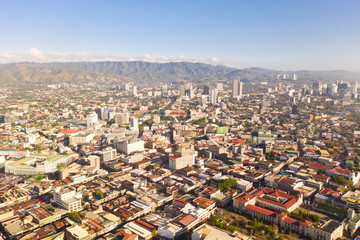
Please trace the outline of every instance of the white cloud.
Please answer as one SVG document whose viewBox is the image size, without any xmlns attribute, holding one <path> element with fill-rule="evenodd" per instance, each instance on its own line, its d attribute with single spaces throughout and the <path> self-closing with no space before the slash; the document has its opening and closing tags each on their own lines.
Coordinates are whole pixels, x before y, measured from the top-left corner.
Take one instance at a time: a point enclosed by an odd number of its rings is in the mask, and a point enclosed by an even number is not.
<svg viewBox="0 0 360 240">
<path fill-rule="evenodd" d="M 185 61 L 190 62 L 200 62 L 214 65 L 217 64 L 224 64 L 218 58 L 214 57 L 208 59 L 206 58 L 188 58 L 182 55 L 171 57 L 156 55 L 145 54 L 140 56 L 132 56 L 122 55 L 117 53 L 103 54 L 94 54 L 86 52 L 43 52 L 36 48 L 32 48 L 26 52 L 8 52 L 0 53 L 0 63 L 25 62 L 37 62 L 41 63 L 50 62 L 76 62 L 87 61 L 91 62 L 98 61 L 136 61 L 159 62 L 163 63 L 168 62 L 181 62 Z"/>
</svg>

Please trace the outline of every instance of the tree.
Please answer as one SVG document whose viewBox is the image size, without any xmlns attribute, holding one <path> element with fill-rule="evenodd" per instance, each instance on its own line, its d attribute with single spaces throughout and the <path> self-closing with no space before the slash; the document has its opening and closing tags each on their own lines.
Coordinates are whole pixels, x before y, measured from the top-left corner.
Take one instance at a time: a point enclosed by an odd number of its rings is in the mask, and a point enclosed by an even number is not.
<svg viewBox="0 0 360 240">
<path fill-rule="evenodd" d="M 104 198 L 104 194 L 99 190 L 96 190 L 94 194 L 102 199 Z"/>
<path fill-rule="evenodd" d="M 218 184 L 218 188 L 221 190 L 225 190 L 224 189 L 228 190 L 232 188 L 237 188 L 238 186 L 238 184 L 236 180 L 229 178 L 222 181 L 222 182 Z"/>
<path fill-rule="evenodd" d="M 337 183 L 343 185 L 347 185 L 345 186 L 351 187 L 351 181 L 346 180 L 344 177 L 345 176 L 338 175 L 336 175 L 332 177 L 332 180 Z"/>
<path fill-rule="evenodd" d="M 61 163 L 57 164 L 57 169 L 60 170 L 61 170 L 66 167 L 66 164 L 64 163 Z"/>
<path fill-rule="evenodd" d="M 70 215 L 75 218 L 79 218 L 80 216 L 80 214 L 78 212 L 74 211 L 75 212 L 70 212 Z"/>
<path fill-rule="evenodd" d="M 41 145 L 35 145 L 34 148 L 35 151 L 39 153 L 40 153 L 42 149 Z"/>
</svg>

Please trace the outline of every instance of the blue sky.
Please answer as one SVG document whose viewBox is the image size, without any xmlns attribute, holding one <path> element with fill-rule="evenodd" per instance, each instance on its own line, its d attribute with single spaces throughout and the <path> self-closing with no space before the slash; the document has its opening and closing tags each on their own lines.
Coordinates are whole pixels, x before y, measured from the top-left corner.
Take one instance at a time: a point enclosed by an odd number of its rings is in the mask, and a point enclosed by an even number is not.
<svg viewBox="0 0 360 240">
<path fill-rule="evenodd" d="M 198 61 L 216 64 L 223 64 L 242 68 L 252 66 L 289 70 L 307 69 L 320 70 L 342 69 L 360 72 L 360 1 L 305 0 L 297 1 L 257 0 L 215 1 L 210 0 L 174 1 L 170 0 L 118 1 L 66 0 L 22 1 L 12 0 L 10 1 L 0 1 L 0 63 L 26 60 L 44 62 L 48 61 L 113 60 L 182 61 Z"/>
</svg>

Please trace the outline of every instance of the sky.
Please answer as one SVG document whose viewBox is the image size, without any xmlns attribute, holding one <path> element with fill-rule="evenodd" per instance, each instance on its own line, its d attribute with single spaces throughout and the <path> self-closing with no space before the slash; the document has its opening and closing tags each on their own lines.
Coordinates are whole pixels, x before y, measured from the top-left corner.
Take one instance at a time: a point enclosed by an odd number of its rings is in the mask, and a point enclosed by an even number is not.
<svg viewBox="0 0 360 240">
<path fill-rule="evenodd" d="M 27 61 L 41 62 L 102 61 L 140 60 L 154 62 L 185 61 L 219 64 L 240 68 L 253 67 L 261 67 L 282 70 L 346 70 L 360 72 L 360 0 L 303 0 L 299 1 L 283 0 L 142 0 L 96 0 L 14 0 L 8 1 L 0 0 L 0 63 Z"/>
</svg>

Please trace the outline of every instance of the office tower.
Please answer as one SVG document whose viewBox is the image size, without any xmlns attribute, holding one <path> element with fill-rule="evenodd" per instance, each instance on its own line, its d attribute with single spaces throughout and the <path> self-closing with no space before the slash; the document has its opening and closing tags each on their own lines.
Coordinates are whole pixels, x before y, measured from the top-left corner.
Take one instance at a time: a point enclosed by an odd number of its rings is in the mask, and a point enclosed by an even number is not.
<svg viewBox="0 0 360 240">
<path fill-rule="evenodd" d="M 218 90 L 216 88 L 212 87 L 210 89 L 209 99 L 210 97 L 210 104 L 216 104 L 217 102 L 217 98 Z"/>
<path fill-rule="evenodd" d="M 121 90 L 124 91 L 129 91 L 130 89 L 130 84 L 128 83 L 123 83 L 121 87 Z"/>
<path fill-rule="evenodd" d="M 183 97 L 193 98 L 193 90 L 192 83 L 187 83 L 189 82 L 182 81 L 180 87 L 180 96 Z"/>
<path fill-rule="evenodd" d="M 297 74 L 294 74 L 293 76 L 293 80 L 296 81 L 297 79 Z"/>
<path fill-rule="evenodd" d="M 321 95 L 321 86 L 320 82 L 314 82 L 313 85 L 313 95 Z"/>
<path fill-rule="evenodd" d="M 137 86 L 133 86 L 132 93 L 132 94 L 135 98 L 137 95 Z"/>
<path fill-rule="evenodd" d="M 121 125 L 128 124 L 129 122 L 129 113 L 127 112 L 124 112 L 120 113 L 115 113 L 115 123 Z"/>
<path fill-rule="evenodd" d="M 210 86 L 208 85 L 204 85 L 203 88 L 203 94 L 205 95 L 209 95 L 210 93 Z"/>
<path fill-rule="evenodd" d="M 90 164 L 90 168 L 91 167 L 93 171 L 99 170 L 100 168 L 100 157 L 98 156 L 92 155 L 91 154 L 88 158 Z"/>
<path fill-rule="evenodd" d="M 242 99 L 242 90 L 243 84 L 240 80 L 239 78 L 235 78 L 233 81 L 232 97 L 238 99 Z"/>
<path fill-rule="evenodd" d="M 351 86 L 352 90 L 352 94 L 355 95 L 357 94 L 358 87 L 358 83 L 355 81 L 354 81 Z"/>
<path fill-rule="evenodd" d="M 130 120 L 130 130 L 133 131 L 139 131 L 138 122 L 138 118 L 134 117 L 131 117 Z"/>
<path fill-rule="evenodd" d="M 296 104 L 296 97 L 294 96 L 292 96 L 289 98 L 289 102 L 291 105 Z"/>
<path fill-rule="evenodd" d="M 281 81 L 278 85 L 278 91 L 282 91 L 283 89 L 283 84 Z"/>
<path fill-rule="evenodd" d="M 98 116 L 98 120 L 99 119 L 103 120 L 104 119 L 105 109 L 103 108 L 98 108 L 97 107 L 96 112 Z"/>
<path fill-rule="evenodd" d="M 295 104 L 293 104 L 292 107 L 292 114 L 297 115 L 298 113 L 297 105 Z"/>
<path fill-rule="evenodd" d="M 98 121 L 98 115 L 94 112 L 90 114 L 87 117 L 87 127 L 88 129 L 92 128 L 91 129 L 95 128 L 96 125 Z"/>
</svg>

